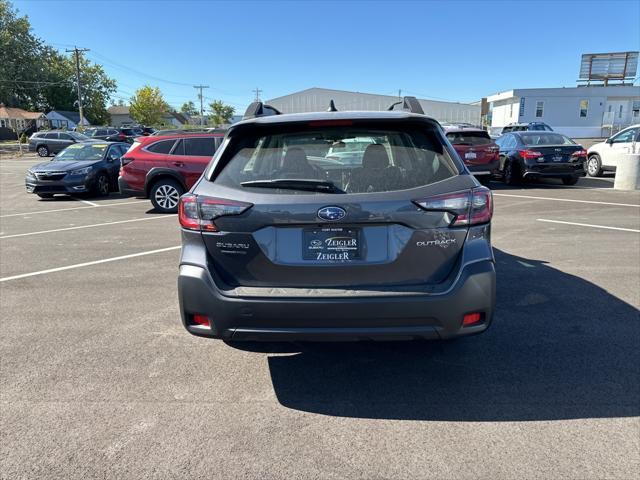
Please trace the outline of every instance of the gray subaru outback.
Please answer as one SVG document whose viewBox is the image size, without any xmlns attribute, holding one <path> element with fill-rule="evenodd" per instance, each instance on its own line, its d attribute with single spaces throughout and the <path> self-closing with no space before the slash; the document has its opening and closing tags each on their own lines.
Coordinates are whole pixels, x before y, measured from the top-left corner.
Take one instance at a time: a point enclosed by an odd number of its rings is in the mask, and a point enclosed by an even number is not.
<svg viewBox="0 0 640 480">
<path fill-rule="evenodd" d="M 237 341 L 246 340 L 297 341 L 441 339 L 482 332 L 491 324 L 495 303 L 495 270 L 491 242 L 492 195 L 466 169 L 436 121 L 424 115 L 417 100 L 409 96 L 386 112 L 338 112 L 333 105 L 323 113 L 283 114 L 260 102 L 250 105 L 243 121 L 233 125 L 201 178 L 179 203 L 182 243 L 178 287 L 181 314 L 185 328 L 194 335 Z"/>
</svg>

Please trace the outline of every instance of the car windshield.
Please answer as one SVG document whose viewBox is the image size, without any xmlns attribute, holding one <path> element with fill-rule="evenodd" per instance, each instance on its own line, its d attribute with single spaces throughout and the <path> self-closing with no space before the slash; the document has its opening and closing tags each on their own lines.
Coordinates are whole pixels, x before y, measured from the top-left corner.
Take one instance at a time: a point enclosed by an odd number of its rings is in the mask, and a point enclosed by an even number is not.
<svg viewBox="0 0 640 480">
<path fill-rule="evenodd" d="M 521 134 L 521 138 L 524 144 L 528 146 L 532 146 L 536 145 L 540 146 L 545 145 L 575 145 L 575 142 L 563 135 L 555 133 L 532 132 Z"/>
<path fill-rule="evenodd" d="M 85 129 L 84 131 L 84 135 L 88 137 L 94 136 L 97 132 L 97 129 Z"/>
<path fill-rule="evenodd" d="M 447 138 L 451 143 L 452 145 L 475 146 L 486 145 L 491 143 L 491 139 L 488 133 L 484 131 L 463 131 L 459 132 L 450 132 L 446 134 Z"/>
<path fill-rule="evenodd" d="M 361 193 L 395 191 L 419 187 L 457 175 L 457 170 L 434 128 L 410 127 L 406 130 L 373 129 L 350 127 L 334 127 L 309 131 L 273 132 L 269 134 L 257 134 L 241 137 L 230 144 L 224 155 L 229 160 L 213 182 L 234 188 L 258 188 L 279 193 Z"/>
<path fill-rule="evenodd" d="M 54 157 L 54 161 L 96 161 L 102 159 L 107 148 L 108 148 L 108 144 L 74 144 L 69 146 Z"/>
</svg>

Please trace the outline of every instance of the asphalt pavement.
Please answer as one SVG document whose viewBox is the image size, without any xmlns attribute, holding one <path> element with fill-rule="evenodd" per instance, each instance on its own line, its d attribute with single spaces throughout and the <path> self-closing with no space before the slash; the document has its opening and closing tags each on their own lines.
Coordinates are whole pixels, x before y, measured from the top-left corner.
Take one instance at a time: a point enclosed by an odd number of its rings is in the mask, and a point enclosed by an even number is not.
<svg viewBox="0 0 640 480">
<path fill-rule="evenodd" d="M 640 478 L 640 192 L 613 191 L 613 177 L 581 180 L 574 188 L 550 181 L 511 189 L 493 181 L 495 207 L 493 234 L 498 276 L 497 310 L 491 329 L 483 335 L 446 342 L 302 344 L 248 344 L 242 348 L 189 335 L 180 324 L 176 287 L 180 239 L 176 216 L 155 215 L 148 200 L 120 197 L 41 200 L 24 192 L 24 171 L 37 160 L 2 157 L 0 168 L 0 478 L 233 478 L 280 479 L 303 478 L 563 479 Z"/>
</svg>

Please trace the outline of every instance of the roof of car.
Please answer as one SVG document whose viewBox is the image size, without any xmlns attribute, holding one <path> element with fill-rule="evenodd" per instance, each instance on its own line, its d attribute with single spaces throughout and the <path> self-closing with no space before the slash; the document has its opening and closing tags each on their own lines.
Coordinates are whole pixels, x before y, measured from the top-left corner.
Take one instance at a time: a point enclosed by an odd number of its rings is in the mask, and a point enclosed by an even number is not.
<svg viewBox="0 0 640 480">
<path fill-rule="evenodd" d="M 425 120 L 429 122 L 437 123 L 435 120 L 424 115 L 411 113 L 403 110 L 397 110 L 393 111 L 349 111 L 327 112 L 312 112 L 285 114 L 268 115 L 245 119 L 232 125 L 229 129 L 232 130 L 240 126 L 251 124 L 276 124 L 294 122 L 329 121 L 334 120 L 377 120 L 392 119 L 396 120 L 407 119 L 414 119 Z"/>
<path fill-rule="evenodd" d="M 214 138 L 218 137 L 219 138 L 224 137 L 224 134 L 218 133 L 212 133 L 202 132 L 198 133 L 195 132 L 191 133 L 172 134 L 164 135 L 153 135 L 137 137 L 135 140 L 138 141 L 154 141 L 171 139 L 186 138 L 199 137 Z"/>
</svg>

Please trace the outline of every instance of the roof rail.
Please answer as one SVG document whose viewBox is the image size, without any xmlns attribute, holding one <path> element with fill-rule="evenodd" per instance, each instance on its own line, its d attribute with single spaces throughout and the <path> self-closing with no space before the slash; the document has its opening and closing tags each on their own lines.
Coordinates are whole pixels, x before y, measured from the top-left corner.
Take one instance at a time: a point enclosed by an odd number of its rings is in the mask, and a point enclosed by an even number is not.
<svg viewBox="0 0 640 480">
<path fill-rule="evenodd" d="M 422 107 L 416 97 L 410 96 L 404 96 L 403 99 L 392 104 L 388 109 L 388 111 L 394 110 L 396 106 L 402 104 L 402 109 L 408 111 L 412 113 L 420 114 L 424 114 Z"/>
<path fill-rule="evenodd" d="M 282 113 L 275 108 L 269 105 L 263 104 L 263 102 L 252 102 L 247 108 L 244 114 L 243 119 L 247 119 L 265 116 L 275 115 L 279 115 Z"/>
</svg>

